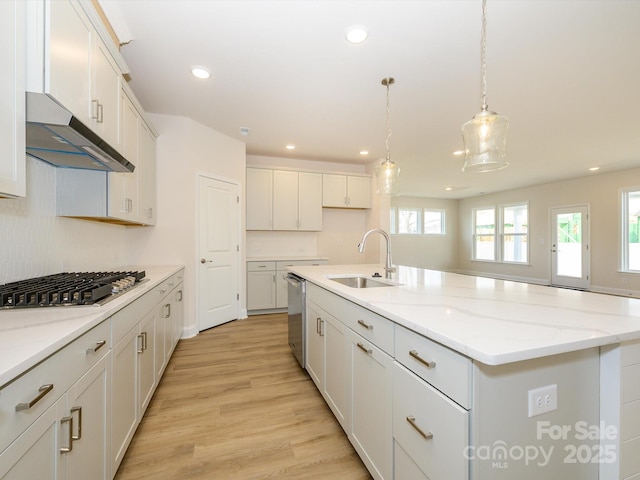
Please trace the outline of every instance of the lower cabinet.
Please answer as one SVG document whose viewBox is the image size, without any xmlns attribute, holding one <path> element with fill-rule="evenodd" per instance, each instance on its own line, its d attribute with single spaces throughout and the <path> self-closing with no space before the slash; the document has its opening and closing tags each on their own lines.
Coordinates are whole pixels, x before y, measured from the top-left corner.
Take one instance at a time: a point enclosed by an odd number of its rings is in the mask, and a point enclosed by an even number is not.
<svg viewBox="0 0 640 480">
<path fill-rule="evenodd" d="M 352 377 L 351 385 L 352 417 L 352 426 L 349 437 L 360 457 L 374 478 L 379 479 L 393 479 L 392 399 L 392 374 L 393 358 L 354 332 L 350 331 L 349 349 Z"/>
</svg>

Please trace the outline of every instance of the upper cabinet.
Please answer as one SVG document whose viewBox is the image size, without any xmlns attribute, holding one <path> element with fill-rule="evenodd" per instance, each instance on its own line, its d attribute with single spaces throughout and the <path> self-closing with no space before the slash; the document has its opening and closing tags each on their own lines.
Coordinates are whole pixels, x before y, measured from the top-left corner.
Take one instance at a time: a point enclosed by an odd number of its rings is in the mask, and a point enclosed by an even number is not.
<svg viewBox="0 0 640 480">
<path fill-rule="evenodd" d="M 113 53 L 102 39 L 82 5 L 75 0 L 43 0 L 29 3 L 27 74 L 27 90 L 49 94 L 69 110 L 84 124 L 93 130 L 112 147 L 122 153 L 120 137 L 120 93 L 122 78 L 122 69 Z"/>
<path fill-rule="evenodd" d="M 0 197 L 24 197 L 26 193 L 25 172 L 25 78 L 24 74 L 25 44 L 24 40 L 25 8 L 26 4 L 21 0 L 0 2 L 0 56 L 3 60 L 3 67 L 0 71 L 0 136 Z"/>
<path fill-rule="evenodd" d="M 371 208 L 371 178 L 367 176 L 339 175 L 340 174 L 323 174 L 323 197 L 322 206 L 327 207 L 364 209 Z"/>
<path fill-rule="evenodd" d="M 322 174 L 316 173 L 254 168 L 247 168 L 246 190 L 247 220 L 247 230 L 318 231 L 322 229 Z"/>
</svg>

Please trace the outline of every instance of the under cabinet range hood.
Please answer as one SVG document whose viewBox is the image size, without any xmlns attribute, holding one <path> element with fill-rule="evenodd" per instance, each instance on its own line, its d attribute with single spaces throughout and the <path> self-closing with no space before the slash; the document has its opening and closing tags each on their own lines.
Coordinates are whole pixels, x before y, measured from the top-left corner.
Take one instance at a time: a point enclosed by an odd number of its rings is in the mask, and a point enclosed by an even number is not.
<svg viewBox="0 0 640 480">
<path fill-rule="evenodd" d="M 35 158 L 59 167 L 105 171 L 124 172 L 133 172 L 136 167 L 118 152 L 49 95 L 42 93 L 26 92 L 26 153 Z"/>
</svg>

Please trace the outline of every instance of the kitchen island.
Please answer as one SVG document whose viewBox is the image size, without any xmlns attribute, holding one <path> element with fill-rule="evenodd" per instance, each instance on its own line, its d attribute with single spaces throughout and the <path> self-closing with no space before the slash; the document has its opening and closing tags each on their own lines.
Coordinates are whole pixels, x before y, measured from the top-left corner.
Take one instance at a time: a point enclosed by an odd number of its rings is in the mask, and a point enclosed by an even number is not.
<svg viewBox="0 0 640 480">
<path fill-rule="evenodd" d="M 379 265 L 332 265 L 291 269 L 309 282 L 307 309 L 307 370 L 375 478 L 442 478 L 507 479 L 548 478 L 611 479 L 636 478 L 640 471 L 636 453 L 640 447 L 640 340 L 640 301 L 635 299 L 433 271 L 401 266 L 391 279 L 374 279 L 390 286 L 354 289 L 331 278 L 360 275 L 369 278 L 376 272 L 385 273 Z M 375 398 L 376 415 L 391 419 L 375 431 L 381 445 L 364 445 L 363 418 L 367 398 Z M 360 364 L 359 352 L 368 356 L 371 365 Z M 380 376 L 368 378 L 374 366 L 379 367 Z M 453 470 L 441 467 L 444 462 L 457 467 Z"/>
</svg>

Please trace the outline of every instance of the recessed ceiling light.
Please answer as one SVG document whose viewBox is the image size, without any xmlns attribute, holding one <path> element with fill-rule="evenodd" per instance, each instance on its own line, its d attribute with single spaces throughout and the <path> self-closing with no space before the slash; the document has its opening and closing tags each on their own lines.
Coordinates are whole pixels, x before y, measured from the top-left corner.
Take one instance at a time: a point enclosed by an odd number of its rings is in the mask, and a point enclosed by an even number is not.
<svg viewBox="0 0 640 480">
<path fill-rule="evenodd" d="M 589 171 L 597 171 L 601 168 L 599 167 L 595 166 L 597 167 L 593 167 L 589 168 Z"/>
<path fill-rule="evenodd" d="M 448 186 L 450 187 L 445 187 L 445 190 L 448 191 L 454 190 L 453 189 L 453 187 L 452 187 Z"/>
<path fill-rule="evenodd" d="M 192 74 L 198 78 L 205 79 L 209 78 L 210 77 L 210 73 L 208 69 L 206 67 L 198 65 L 194 65 L 191 69 Z"/>
<path fill-rule="evenodd" d="M 456 150 L 451 153 L 456 156 L 460 156 L 464 154 L 464 150 Z"/>
<path fill-rule="evenodd" d="M 296 148 L 295 145 L 289 144 L 288 146 L 287 144 L 285 148 L 289 150 L 294 150 Z"/>
<path fill-rule="evenodd" d="M 348 28 L 346 33 L 346 37 L 347 41 L 353 44 L 359 44 L 365 41 L 368 35 L 367 31 L 364 26 L 359 25 L 355 25 Z"/>
<path fill-rule="evenodd" d="M 370 154 L 369 153 L 369 151 L 365 150 L 362 150 L 358 153 L 363 156 Z"/>
</svg>

